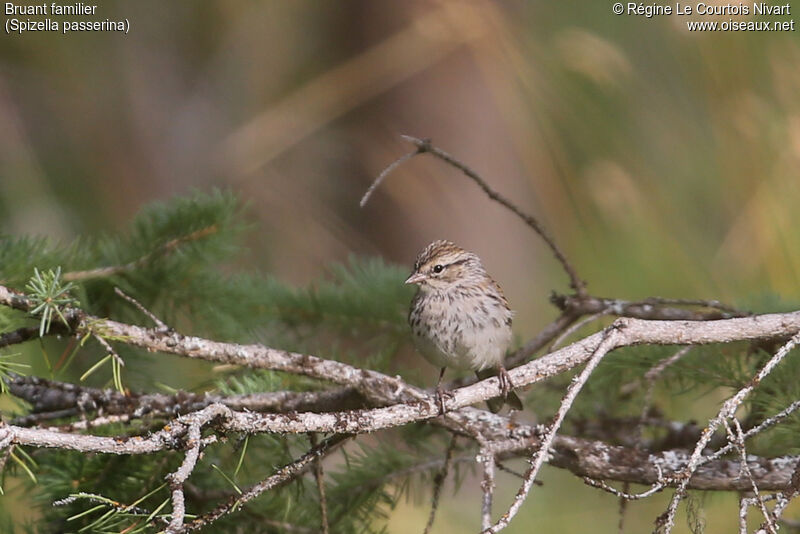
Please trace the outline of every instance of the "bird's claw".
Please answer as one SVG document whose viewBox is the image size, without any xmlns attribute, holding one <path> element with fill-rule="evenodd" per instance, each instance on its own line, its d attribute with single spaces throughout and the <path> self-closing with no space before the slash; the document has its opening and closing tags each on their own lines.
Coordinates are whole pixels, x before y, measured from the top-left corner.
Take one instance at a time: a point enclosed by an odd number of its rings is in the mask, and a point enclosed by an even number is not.
<svg viewBox="0 0 800 534">
<path fill-rule="evenodd" d="M 512 381 L 508 372 L 505 368 L 501 366 L 498 371 L 498 378 L 502 396 L 505 400 L 508 396 L 509 392 L 513 390 L 514 388 Z"/>
<path fill-rule="evenodd" d="M 446 411 L 445 406 L 445 398 L 453 398 L 452 392 L 443 388 L 439 384 L 436 388 L 434 395 L 434 399 L 439 408 L 439 415 L 444 415 Z"/>
</svg>

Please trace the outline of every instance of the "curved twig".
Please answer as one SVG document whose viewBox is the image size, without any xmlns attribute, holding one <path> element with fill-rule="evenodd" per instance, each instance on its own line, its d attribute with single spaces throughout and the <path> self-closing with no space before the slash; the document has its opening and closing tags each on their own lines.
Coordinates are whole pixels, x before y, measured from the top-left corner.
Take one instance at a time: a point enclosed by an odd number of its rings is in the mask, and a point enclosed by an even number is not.
<svg viewBox="0 0 800 534">
<path fill-rule="evenodd" d="M 419 154 L 428 153 L 454 167 L 471 179 L 483 190 L 490 199 L 502 205 L 520 218 L 543 239 L 570 279 L 570 285 L 579 297 L 586 295 L 586 283 L 578 276 L 577 272 L 555 241 L 538 219 L 526 213 L 509 200 L 492 189 L 482 177 L 468 166 L 451 155 L 433 145 L 430 139 L 421 139 L 407 135 L 401 135 L 402 138 L 416 146 L 417 150 L 402 156 L 393 162 L 379 174 L 360 201 L 361 208 L 365 205 L 371 195 L 389 173 L 406 161 Z"/>
</svg>

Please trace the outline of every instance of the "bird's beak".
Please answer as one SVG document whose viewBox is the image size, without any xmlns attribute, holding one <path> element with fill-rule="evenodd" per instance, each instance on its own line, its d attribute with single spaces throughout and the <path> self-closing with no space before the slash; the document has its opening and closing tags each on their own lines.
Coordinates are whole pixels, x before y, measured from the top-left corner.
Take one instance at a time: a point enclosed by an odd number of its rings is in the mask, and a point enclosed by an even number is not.
<svg viewBox="0 0 800 534">
<path fill-rule="evenodd" d="M 426 277 L 422 274 L 418 272 L 414 272 L 405 280 L 405 284 L 417 284 L 423 281 Z"/>
</svg>

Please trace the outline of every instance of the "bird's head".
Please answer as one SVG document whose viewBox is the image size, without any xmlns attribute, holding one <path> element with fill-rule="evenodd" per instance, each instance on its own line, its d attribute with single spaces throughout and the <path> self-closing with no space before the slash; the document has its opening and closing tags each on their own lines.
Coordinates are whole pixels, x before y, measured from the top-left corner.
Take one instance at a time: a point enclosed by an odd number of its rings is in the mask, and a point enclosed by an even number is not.
<svg viewBox="0 0 800 534">
<path fill-rule="evenodd" d="M 443 291 L 461 285 L 466 285 L 479 282 L 486 274 L 479 257 L 473 253 L 467 251 L 446 240 L 438 240 L 428 245 L 418 256 L 415 262 L 414 270 L 405 282 L 407 284 L 418 284 L 422 290 Z"/>
</svg>

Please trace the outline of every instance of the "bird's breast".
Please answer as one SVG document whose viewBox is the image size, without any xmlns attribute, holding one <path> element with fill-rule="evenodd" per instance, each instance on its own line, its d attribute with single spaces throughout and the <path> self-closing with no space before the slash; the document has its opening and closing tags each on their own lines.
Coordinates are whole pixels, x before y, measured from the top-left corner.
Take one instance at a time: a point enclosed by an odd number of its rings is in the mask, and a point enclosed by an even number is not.
<svg viewBox="0 0 800 534">
<path fill-rule="evenodd" d="M 498 365 L 501 361 L 511 341 L 511 311 L 499 300 L 468 293 L 459 295 L 453 292 L 444 292 L 431 294 L 419 294 L 412 306 L 409 320 L 417 347 L 424 356 L 435 365 L 447 367 L 466 368 L 476 370 Z"/>
</svg>

